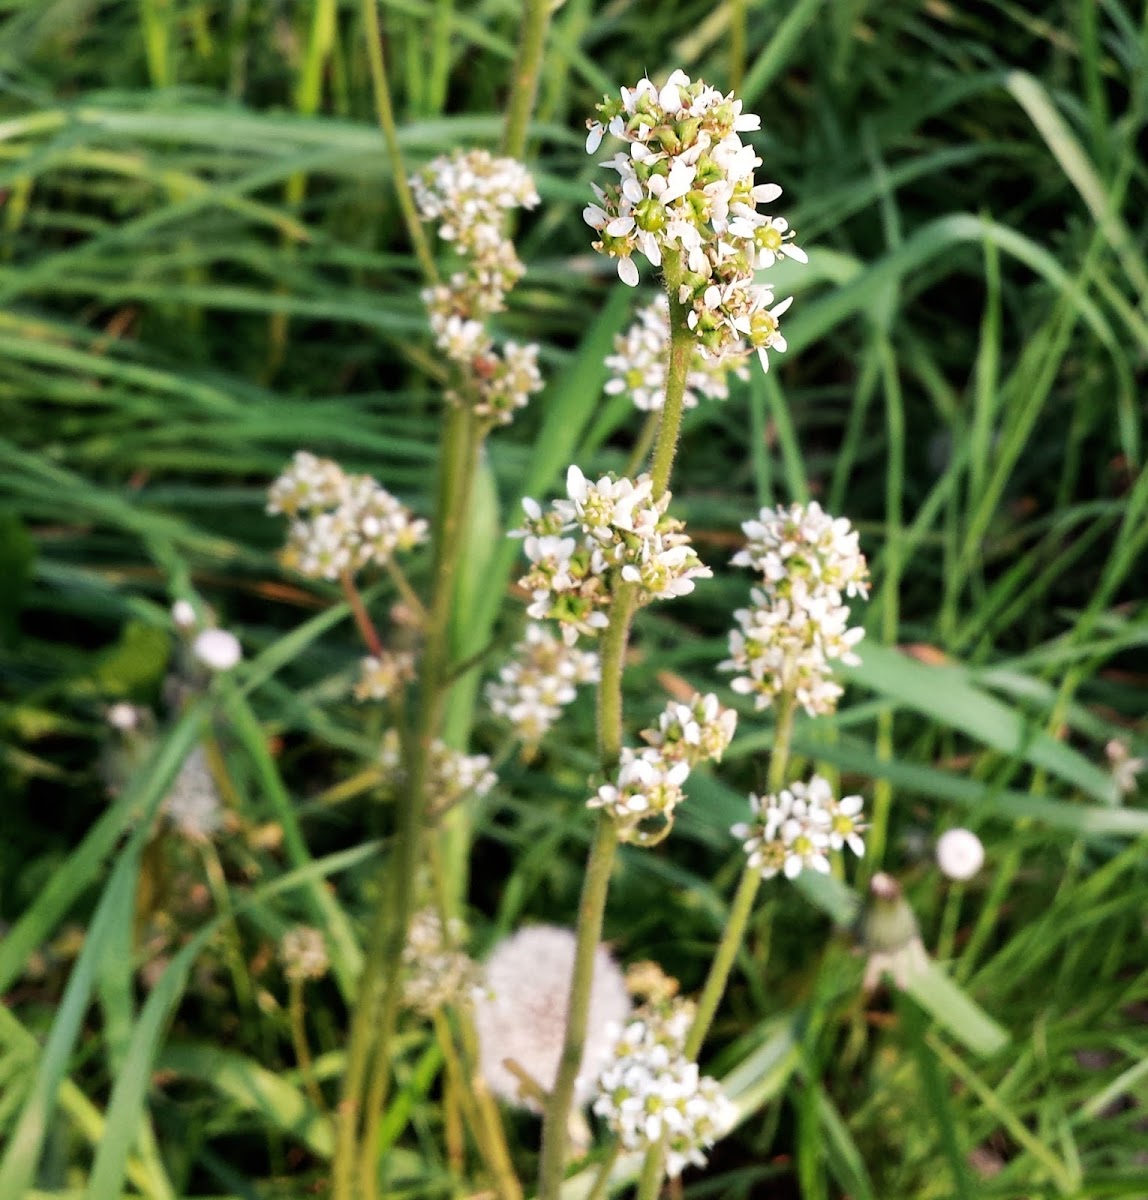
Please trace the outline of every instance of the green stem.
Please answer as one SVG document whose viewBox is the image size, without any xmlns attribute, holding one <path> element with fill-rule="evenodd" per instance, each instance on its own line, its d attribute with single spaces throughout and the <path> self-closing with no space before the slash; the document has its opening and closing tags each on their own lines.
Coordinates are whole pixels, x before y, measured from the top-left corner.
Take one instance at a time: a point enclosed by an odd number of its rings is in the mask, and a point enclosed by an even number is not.
<svg viewBox="0 0 1148 1200">
<path fill-rule="evenodd" d="M 747 865 L 742 875 L 724 931 L 698 1002 L 697 1012 L 683 1047 L 683 1055 L 690 1060 L 697 1059 L 725 991 L 735 958 L 741 946 L 761 880 L 760 871 Z M 796 704 L 792 695 L 786 691 L 778 699 L 777 723 L 767 779 L 767 791 L 775 795 L 786 782 Z M 636 1200 L 655 1200 L 661 1185 L 665 1152 L 664 1147 L 660 1145 L 647 1150 Z"/>
<path fill-rule="evenodd" d="M 615 1142 L 601 1163 L 591 1190 L 584 1200 L 605 1200 L 609 1193 L 609 1185 L 612 1172 L 621 1152 L 621 1143 Z"/>
<path fill-rule="evenodd" d="M 695 337 L 688 324 L 689 307 L 679 302 L 678 293 L 683 272 L 681 262 L 671 257 L 665 260 L 663 271 L 669 298 L 671 334 L 666 392 L 651 468 L 654 498 L 658 499 L 667 488 L 677 449 L 687 380 L 695 346 Z"/>
<path fill-rule="evenodd" d="M 324 1101 L 315 1076 L 313 1062 L 306 1033 L 304 998 L 304 984 L 302 979 L 294 977 L 289 979 L 289 1018 L 294 1052 L 304 1083 L 305 1089 L 319 1114 L 325 1111 Z"/>
<path fill-rule="evenodd" d="M 356 1195 L 376 1194 L 375 1148 L 390 1077 L 391 1044 L 397 1023 L 401 993 L 397 971 L 388 969 L 400 959 L 413 913 L 424 822 L 429 752 L 442 708 L 442 690 L 448 649 L 447 634 L 462 525 L 478 452 L 467 411 L 451 409 L 444 434 L 435 525 L 434 591 L 420 670 L 419 704 L 413 734 L 403 739 L 408 788 L 400 806 L 398 837 L 393 859 L 386 869 L 380 902 L 376 909 L 350 1030 L 332 1178 L 332 1200 L 355 1200 Z M 355 1190 L 356 1144 L 358 1150 L 360 1193 Z M 368 1081 L 373 1058 L 376 1069 Z"/>
<path fill-rule="evenodd" d="M 520 42 L 514 70 L 513 89 L 509 100 L 501 151 L 508 157 L 521 160 L 525 155 L 529 121 L 534 107 L 552 5 L 550 0 L 525 0 Z"/>
<path fill-rule="evenodd" d="M 410 189 L 399 143 L 382 44 L 382 38 L 377 9 L 378 0 L 362 0 L 361 6 L 377 114 L 387 147 L 396 194 L 412 245 L 424 275 L 429 282 L 437 282 L 438 275 L 433 256 Z"/>
</svg>

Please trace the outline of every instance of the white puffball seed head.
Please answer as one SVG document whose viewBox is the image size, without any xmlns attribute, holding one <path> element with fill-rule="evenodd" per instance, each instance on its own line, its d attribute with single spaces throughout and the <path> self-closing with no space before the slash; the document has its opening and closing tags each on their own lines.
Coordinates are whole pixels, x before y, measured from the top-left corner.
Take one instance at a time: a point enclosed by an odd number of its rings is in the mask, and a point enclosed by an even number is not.
<svg viewBox="0 0 1148 1200">
<path fill-rule="evenodd" d="M 936 850 L 937 861 L 941 870 L 948 878 L 959 881 L 965 881 L 976 875 L 984 864 L 985 854 L 983 844 L 974 832 L 962 828 L 956 828 L 945 832 L 938 840 Z"/>
<path fill-rule="evenodd" d="M 190 630 L 197 624 L 197 617 L 194 607 L 189 601 L 182 599 L 176 601 L 172 607 L 171 613 L 174 624 L 181 630 Z"/>
<path fill-rule="evenodd" d="M 240 660 L 242 651 L 238 639 L 229 631 L 218 629 L 208 629 L 199 633 L 192 644 L 192 650 L 196 659 L 211 670 L 217 672 L 227 671 L 236 666 Z"/>
</svg>

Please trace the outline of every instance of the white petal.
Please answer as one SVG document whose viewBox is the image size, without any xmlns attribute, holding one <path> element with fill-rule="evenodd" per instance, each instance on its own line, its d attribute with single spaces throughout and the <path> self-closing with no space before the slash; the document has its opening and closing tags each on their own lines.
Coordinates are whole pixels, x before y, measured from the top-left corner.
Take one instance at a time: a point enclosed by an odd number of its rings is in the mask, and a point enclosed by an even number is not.
<svg viewBox="0 0 1148 1200">
<path fill-rule="evenodd" d="M 595 153 L 603 140 L 604 132 L 603 126 L 600 123 L 596 122 L 590 126 L 586 141 L 586 153 L 591 154 Z"/>
<path fill-rule="evenodd" d="M 638 269 L 632 258 L 628 257 L 623 257 L 618 259 L 618 274 L 620 279 L 626 284 L 631 287 L 636 287 L 639 282 L 639 274 Z"/>
</svg>

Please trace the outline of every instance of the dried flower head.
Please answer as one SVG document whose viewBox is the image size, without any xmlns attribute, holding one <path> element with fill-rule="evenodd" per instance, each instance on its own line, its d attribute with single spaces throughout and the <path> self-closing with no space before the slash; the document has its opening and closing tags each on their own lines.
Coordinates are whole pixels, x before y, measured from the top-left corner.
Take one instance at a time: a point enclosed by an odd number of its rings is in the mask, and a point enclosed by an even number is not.
<svg viewBox="0 0 1148 1200">
<path fill-rule="evenodd" d="M 777 795 L 749 796 L 755 820 L 735 825 L 730 832 L 743 843 L 749 866 L 758 869 L 765 880 L 783 872 L 787 878 L 795 878 L 805 869 L 829 873 L 828 851 L 847 847 L 860 857 L 865 853 L 861 835 L 867 827 L 860 821 L 863 799 L 856 795 L 835 799 L 828 781 L 814 774 L 807 784 L 797 780 Z"/>
<path fill-rule="evenodd" d="M 522 1091 L 520 1074 L 506 1065 L 507 1059 L 547 1093 L 554 1085 L 563 1045 L 575 951 L 575 936 L 568 930 L 551 926 L 533 926 L 522 929 L 498 945 L 485 965 L 484 988 L 477 996 L 474 1008 L 481 1071 L 492 1091 L 508 1101 L 538 1111 L 537 1097 Z M 611 1052 L 617 1032 L 629 1015 L 630 1003 L 622 973 L 603 946 L 595 954 L 583 1057 L 575 1087 L 575 1103 L 580 1106 L 588 1103 L 595 1091 L 595 1078 Z"/>
<path fill-rule="evenodd" d="M 577 685 L 598 681 L 599 675 L 599 659 L 597 653 L 570 646 L 553 635 L 547 627 L 537 622 L 529 622 L 523 638 L 515 647 L 510 661 L 500 670 L 498 679 L 487 684 L 485 695 L 492 712 L 510 722 L 519 738 L 528 746 L 536 746 L 559 717 L 562 709 L 575 699 Z"/>
<path fill-rule="evenodd" d="M 666 295 L 661 295 L 650 305 L 638 311 L 635 323 L 614 339 L 614 352 L 604 360 L 612 375 L 603 388 L 608 395 L 627 394 L 640 411 L 660 411 L 664 404 L 669 362 L 670 336 L 669 305 Z M 729 396 L 728 378 L 731 373 L 746 379 L 748 371 L 735 355 L 708 358 L 695 348 L 691 361 L 683 398 L 683 407 L 688 410 L 697 406 L 700 398 L 724 401 Z"/>
<path fill-rule="evenodd" d="M 479 966 L 459 947 L 464 937 L 462 922 L 451 918 L 445 930 L 439 916 L 434 910 L 426 909 L 416 913 L 412 919 L 402 960 L 405 972 L 403 991 L 404 1004 L 427 1017 L 444 1006 L 469 1003 L 478 984 Z"/>
<path fill-rule="evenodd" d="M 182 764 L 160 809 L 178 834 L 193 842 L 206 842 L 219 832 L 223 824 L 223 811 L 219 791 L 209 766 L 206 752 L 200 744 L 191 750 Z"/>
<path fill-rule="evenodd" d="M 395 554 L 410 549 L 426 539 L 427 522 L 413 517 L 409 510 L 370 476 L 346 474 L 335 462 L 300 451 L 270 487 L 267 511 L 292 517 L 287 544 L 282 556 L 286 565 L 308 577 L 335 580 L 345 573 L 352 575 L 368 565 L 385 566 Z"/>
<path fill-rule="evenodd" d="M 330 966 L 330 960 L 323 934 L 316 928 L 300 925 L 287 930 L 280 943 L 279 956 L 287 979 L 300 983 L 320 979 L 326 975 Z"/>
<path fill-rule="evenodd" d="M 603 164 L 618 174 L 618 183 L 594 188 L 596 202 L 584 209 L 584 220 L 598 233 L 595 249 L 616 259 L 621 280 L 634 287 L 640 278 L 632 256 L 639 252 L 656 268 L 672 257 L 679 302 L 689 307 L 689 323 L 707 357 L 741 359 L 754 350 L 767 368 L 767 351 L 787 348 L 777 321 L 790 302 L 775 304 L 773 290 L 756 282 L 754 273 L 771 265 L 781 256 L 807 261 L 784 220 L 759 214 L 757 204 L 774 201 L 782 191 L 774 184 L 757 184 L 753 173 L 762 161 L 738 135 L 760 128 L 760 117 L 742 113 L 742 102 L 676 70 L 660 89 L 647 78 L 598 104 L 599 119 L 591 122 L 587 150 L 595 153 L 606 132 L 627 142 L 627 150 Z"/>
</svg>

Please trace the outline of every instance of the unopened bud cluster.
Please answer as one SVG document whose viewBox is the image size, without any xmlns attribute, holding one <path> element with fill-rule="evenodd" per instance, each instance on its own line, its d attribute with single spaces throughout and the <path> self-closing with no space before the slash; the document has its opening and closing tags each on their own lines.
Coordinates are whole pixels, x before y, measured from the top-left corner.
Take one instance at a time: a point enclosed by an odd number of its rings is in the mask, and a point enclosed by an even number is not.
<svg viewBox="0 0 1148 1200">
<path fill-rule="evenodd" d="M 625 1026 L 615 1046 L 614 1055 L 599 1077 L 599 1093 L 592 1110 L 604 1119 L 624 1149 L 637 1152 L 660 1146 L 665 1148 L 667 1174 L 674 1179 L 689 1165 L 705 1166 L 705 1151 L 732 1127 L 737 1113 L 716 1079 L 701 1076 L 697 1064 L 686 1059 L 682 1049 L 693 1018 L 693 1006 L 678 1000 L 665 1004 L 645 1007 Z"/>
<path fill-rule="evenodd" d="M 270 488 L 267 511 L 291 517 L 288 542 L 281 558 L 287 566 L 308 577 L 334 580 L 345 574 L 352 575 L 369 564 L 385 566 L 397 552 L 408 550 L 426 539 L 427 522 L 415 518 L 406 507 L 370 476 L 346 473 L 337 463 L 300 450 Z"/>
<path fill-rule="evenodd" d="M 204 749 L 197 744 L 184 760 L 161 807 L 164 816 L 179 835 L 192 842 L 205 843 L 211 840 L 223 826 L 223 811 L 221 798 Z"/>
<path fill-rule="evenodd" d="M 790 302 L 775 303 L 772 288 L 755 282 L 755 274 L 784 256 L 804 262 L 807 256 L 793 244 L 787 222 L 757 212 L 757 205 L 775 200 L 782 190 L 774 184 L 756 183 L 754 173 L 762 161 L 738 135 L 761 128 L 760 117 L 742 113 L 742 102 L 676 70 L 660 89 L 647 78 L 598 104 L 599 119 L 589 123 L 588 152 L 595 153 L 606 131 L 627 143 L 627 148 L 604 165 L 618 173 L 618 183 L 594 188 L 597 202 L 586 207 L 583 218 L 599 235 L 594 248 L 617 259 L 619 278 L 634 287 L 640 277 L 632 256 L 639 252 L 656 268 L 672 255 L 679 302 L 689 309 L 689 323 L 706 355 L 739 359 L 756 350 L 765 369 L 768 351 L 787 348 L 777 321 Z"/>
<path fill-rule="evenodd" d="M 767 708 L 779 694 L 790 693 L 810 715 L 832 713 L 843 690 L 831 676 L 834 659 L 854 666 L 860 661 L 853 649 L 863 636 L 861 627 L 849 627 L 850 613 L 843 598 L 868 595 L 868 570 L 858 546 L 858 535 L 846 519 L 829 517 L 815 501 L 806 506 L 795 504 L 789 508 L 762 509 L 758 520 L 743 523 L 749 544 L 732 559 L 735 564 L 749 566 L 762 573 L 762 586 L 751 591 L 752 606 L 734 612 L 739 627 L 730 633 L 730 657 L 720 668 L 736 672 L 731 685 L 736 692 L 753 695 L 758 709 Z"/>
<path fill-rule="evenodd" d="M 530 622 L 521 641 L 515 647 L 510 661 L 500 670 L 498 679 L 489 683 L 485 693 L 491 712 L 511 723 L 517 736 L 528 746 L 535 746 L 560 716 L 562 709 L 574 700 L 578 685 L 595 682 L 599 679 L 599 658 L 597 653 L 568 645 L 541 623 Z"/>
<path fill-rule="evenodd" d="M 807 784 L 797 780 L 777 795 L 749 796 L 754 821 L 735 825 L 730 832 L 742 842 L 751 868 L 758 870 L 765 880 L 782 873 L 791 880 L 808 868 L 826 874 L 831 870 L 827 853 L 847 847 L 860 857 L 865 853 L 861 835 L 867 827 L 860 819 L 864 801 L 857 794 L 836 799 L 827 780 L 815 774 Z"/>
<path fill-rule="evenodd" d="M 552 618 L 560 622 L 565 640 L 572 645 L 579 635 L 594 635 L 608 624 L 606 610 L 621 584 L 635 585 L 639 604 L 690 593 L 697 578 L 708 578 L 713 573 L 699 561 L 682 522 L 668 515 L 669 491 L 653 500 L 651 478 L 645 474 L 634 480 L 607 475 L 591 483 L 576 466 L 570 466 L 566 476 L 567 499 L 554 501 L 545 514 L 535 500 L 523 499 L 526 521 L 516 535 L 525 537 L 524 548 L 532 568 L 519 582 L 531 595 L 528 614 L 535 619 Z"/>
<path fill-rule="evenodd" d="M 480 977 L 478 965 L 459 948 L 464 932 L 462 922 L 451 918 L 445 931 L 440 916 L 430 908 L 414 914 L 401 960 L 406 973 L 403 984 L 403 1000 L 407 1006 L 426 1016 L 449 1004 L 460 1004 L 469 1001 Z"/>
<path fill-rule="evenodd" d="M 484 150 L 471 150 L 437 158 L 410 180 L 421 218 L 437 224 L 439 236 L 456 250 L 464 268 L 452 274 L 446 284 L 433 285 L 422 293 L 437 346 L 459 367 L 463 384 L 447 393 L 452 403 L 469 405 L 480 416 L 505 424 L 543 385 L 537 364 L 538 346 L 508 342 L 499 350 L 485 327 L 488 319 L 505 308 L 505 296 L 525 271 L 504 229 L 507 213 L 518 207 L 532 208 L 540 201 L 529 173 L 515 160 L 496 157 Z"/>
<path fill-rule="evenodd" d="M 448 746 L 437 738 L 431 745 L 427 767 L 427 793 L 432 814 L 444 812 L 469 794 L 481 797 L 487 794 L 497 781 L 497 777 L 490 769 L 490 758 L 485 755 L 467 755 Z M 401 762 L 400 738 L 396 730 L 390 730 L 384 737 L 379 762 L 392 787 L 402 787 L 405 777 Z"/>
<path fill-rule="evenodd" d="M 671 703 L 655 728 L 644 731 L 641 736 L 649 744 L 642 749 L 623 748 L 614 781 L 601 786 L 587 806 L 606 810 L 616 822 L 621 840 L 639 845 L 653 845 L 663 840 L 671 830 L 677 806 L 686 798 L 682 787 L 692 768 L 706 759 L 719 759 L 731 740 L 736 722 L 736 713 L 721 706 L 715 696 L 697 697 L 691 705 Z"/>
<path fill-rule="evenodd" d="M 603 388 L 608 395 L 627 394 L 640 411 L 661 411 L 665 400 L 671 335 L 668 298 L 661 294 L 652 304 L 640 310 L 634 323 L 614 339 L 614 352 L 604 360 L 612 374 Z M 748 371 L 732 357 L 707 357 L 695 346 L 692 354 L 683 397 L 683 409 L 696 408 L 700 399 L 725 400 L 729 396 L 728 377 L 731 371 L 744 379 Z"/>
</svg>

